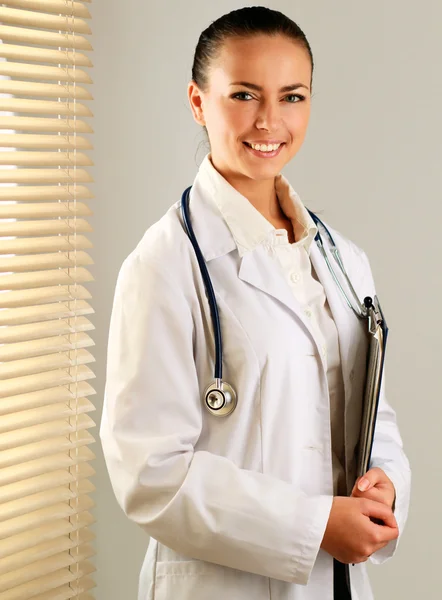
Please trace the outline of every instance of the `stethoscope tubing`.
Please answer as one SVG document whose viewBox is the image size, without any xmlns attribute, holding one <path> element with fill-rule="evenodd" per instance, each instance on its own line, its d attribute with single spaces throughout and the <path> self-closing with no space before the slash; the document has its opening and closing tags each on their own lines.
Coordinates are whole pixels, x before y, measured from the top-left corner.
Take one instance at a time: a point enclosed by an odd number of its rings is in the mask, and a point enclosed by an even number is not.
<svg viewBox="0 0 442 600">
<path fill-rule="evenodd" d="M 183 220 L 186 231 L 195 251 L 205 286 L 210 307 L 214 334 L 215 342 L 215 380 L 222 380 L 222 335 L 219 314 L 215 294 L 209 273 L 203 256 L 197 241 L 191 222 L 189 212 L 189 200 L 190 192 L 192 185 L 183 192 L 181 202 Z"/>
</svg>

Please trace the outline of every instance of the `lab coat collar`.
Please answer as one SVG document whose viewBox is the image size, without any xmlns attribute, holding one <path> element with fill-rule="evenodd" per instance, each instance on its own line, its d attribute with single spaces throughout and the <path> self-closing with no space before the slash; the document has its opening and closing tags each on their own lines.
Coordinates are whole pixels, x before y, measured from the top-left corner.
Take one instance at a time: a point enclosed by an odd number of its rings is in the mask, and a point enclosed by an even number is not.
<svg viewBox="0 0 442 600">
<path fill-rule="evenodd" d="M 212 199 L 217 189 L 215 183 L 205 170 L 200 167 L 190 191 L 189 204 L 189 209 L 192 225 L 201 251 L 206 262 L 208 262 L 229 253 L 237 248 L 234 238 L 217 205 Z"/>
<path fill-rule="evenodd" d="M 201 195 L 206 197 L 207 202 L 214 204 L 225 222 L 241 258 L 247 253 L 258 247 L 266 240 L 271 242 L 276 231 L 275 227 L 241 194 L 216 170 L 211 161 L 211 153 L 204 158 L 194 182 L 194 188 L 200 191 Z M 297 244 L 302 244 L 308 252 L 317 232 L 316 226 L 297 194 L 283 174 L 278 174 L 275 179 L 275 188 L 283 211 L 291 221 L 296 235 Z M 218 247 L 217 251 L 206 249 L 208 255 L 205 260 L 216 257 L 225 245 L 227 233 L 223 227 L 222 244 L 218 244 L 219 240 L 213 236 L 211 241 Z M 231 251 L 231 243 L 226 246 Z"/>
<path fill-rule="evenodd" d="M 207 161 L 205 167 L 199 169 L 190 193 L 190 209 L 192 225 L 202 253 L 204 258 L 207 263 L 238 249 L 237 243 L 219 207 L 218 203 L 213 201 L 213 196 L 219 192 L 223 185 L 213 172 L 207 168 Z M 241 258 L 237 276 L 242 280 L 270 295 L 290 309 L 299 319 L 313 338 L 318 348 L 320 347 L 320 340 L 285 279 L 266 250 L 263 244 L 258 244 L 253 250 L 245 252 Z M 312 244 L 310 254 L 312 258 L 318 254 L 316 244 Z M 328 270 L 321 279 L 328 281 L 330 277 Z M 316 262 L 320 264 L 322 256 Z M 329 285 L 326 291 L 333 288 Z M 221 178 L 230 187 L 227 181 Z M 207 154 L 205 161 L 209 160 Z"/>
</svg>

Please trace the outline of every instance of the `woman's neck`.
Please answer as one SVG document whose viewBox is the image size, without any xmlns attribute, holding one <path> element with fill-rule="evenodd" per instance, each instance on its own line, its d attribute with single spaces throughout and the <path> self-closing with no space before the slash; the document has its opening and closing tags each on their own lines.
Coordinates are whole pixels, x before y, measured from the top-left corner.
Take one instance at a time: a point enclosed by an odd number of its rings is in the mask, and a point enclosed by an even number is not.
<svg viewBox="0 0 442 600">
<path fill-rule="evenodd" d="M 286 220 L 286 217 L 281 208 L 278 200 L 275 188 L 275 178 L 257 181 L 225 170 L 220 170 L 213 162 L 211 158 L 213 165 L 228 182 L 233 187 L 241 194 L 268 220 L 273 223 Z"/>
</svg>

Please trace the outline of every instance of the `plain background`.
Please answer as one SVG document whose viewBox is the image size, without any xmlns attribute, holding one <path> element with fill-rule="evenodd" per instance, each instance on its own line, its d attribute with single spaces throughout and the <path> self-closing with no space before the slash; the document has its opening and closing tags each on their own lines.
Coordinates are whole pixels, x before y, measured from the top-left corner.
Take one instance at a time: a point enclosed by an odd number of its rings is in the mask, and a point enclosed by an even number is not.
<svg viewBox="0 0 442 600">
<path fill-rule="evenodd" d="M 439 432 L 442 418 L 440 383 L 442 350 L 441 333 L 441 260 L 442 136 L 441 115 L 442 3 L 429 1 L 377 0 L 367 3 L 350 0 L 269 1 L 264 5 L 281 11 L 297 22 L 307 35 L 315 60 L 312 115 L 305 144 L 284 172 L 309 209 L 324 211 L 321 216 L 367 251 L 391 333 L 387 366 L 387 395 L 398 414 L 399 424 L 413 472 L 413 492 L 408 526 L 395 559 L 380 567 L 369 567 L 376 600 L 440 599 L 440 540 L 442 525 L 440 512 L 442 437 Z M 116 278 L 122 262 L 152 223 L 159 219 L 192 181 L 207 150 L 204 134 L 192 117 L 186 93 L 196 43 L 202 30 L 222 14 L 253 3 L 223 0 L 169 1 L 116 0 L 92 2 L 93 58 L 94 161 L 93 250 L 95 282 L 89 286 L 93 295 L 97 418 L 100 422 L 105 379 L 107 336 Z M 149 539 L 141 529 L 129 522 L 115 501 L 98 441 L 94 447 L 97 454 L 96 497 L 97 600 L 136 600 L 138 574 Z"/>
</svg>

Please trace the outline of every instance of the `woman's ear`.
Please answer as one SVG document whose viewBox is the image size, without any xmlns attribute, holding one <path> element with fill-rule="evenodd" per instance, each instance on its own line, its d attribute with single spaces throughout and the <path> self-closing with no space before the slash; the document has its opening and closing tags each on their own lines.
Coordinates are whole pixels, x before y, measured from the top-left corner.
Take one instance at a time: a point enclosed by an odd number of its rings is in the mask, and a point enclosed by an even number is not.
<svg viewBox="0 0 442 600">
<path fill-rule="evenodd" d="M 205 125 L 205 121 L 203 109 L 203 101 L 202 94 L 200 90 L 194 81 L 190 81 L 188 85 L 188 96 L 190 105 L 193 115 L 194 119 L 198 124 L 203 126 Z"/>
</svg>

